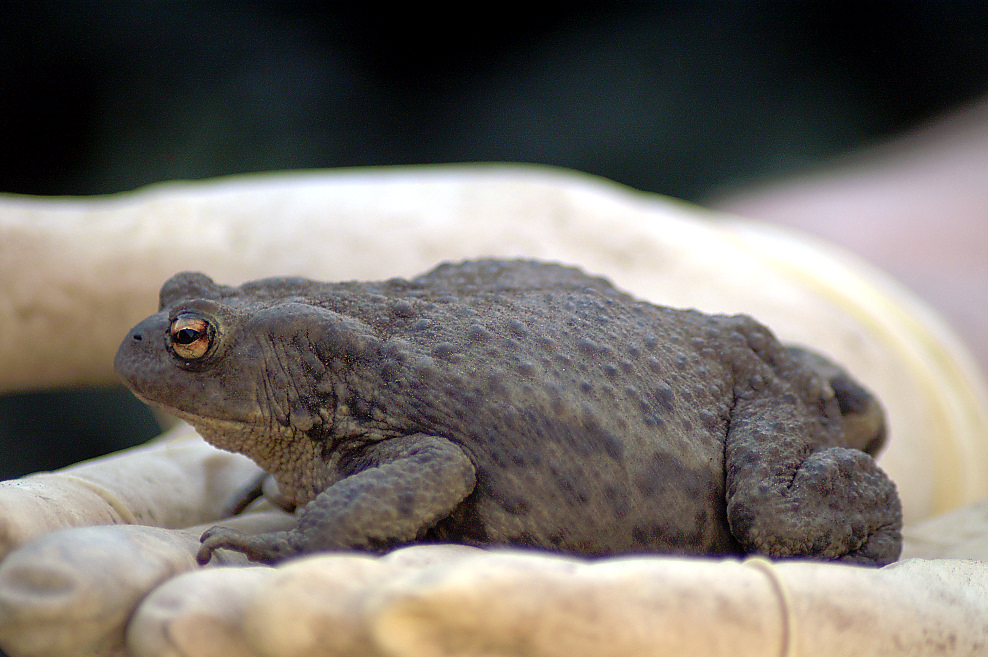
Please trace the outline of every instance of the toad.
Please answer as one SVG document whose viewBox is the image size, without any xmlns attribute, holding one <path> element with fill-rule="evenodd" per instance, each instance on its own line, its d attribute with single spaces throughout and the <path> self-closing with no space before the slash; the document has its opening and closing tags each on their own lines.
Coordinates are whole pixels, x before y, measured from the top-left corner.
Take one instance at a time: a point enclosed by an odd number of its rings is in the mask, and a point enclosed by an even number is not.
<svg viewBox="0 0 988 657">
<path fill-rule="evenodd" d="M 160 292 L 160 310 L 127 333 L 115 359 L 115 369 L 137 397 L 192 424 L 205 439 L 219 448 L 246 454 L 272 475 L 285 506 L 298 509 L 298 527 L 289 531 L 248 536 L 226 528 L 212 528 L 202 538 L 201 563 L 222 547 L 268 563 L 315 551 L 350 549 L 377 551 L 415 542 L 455 542 L 485 546 L 520 546 L 588 556 L 655 552 L 706 555 L 762 554 L 772 558 L 807 557 L 873 565 L 892 563 L 900 553 L 901 506 L 893 483 L 873 460 L 887 436 L 882 408 L 874 397 L 838 366 L 808 349 L 781 345 L 767 328 L 746 315 L 712 315 L 649 304 L 575 268 L 535 261 L 491 259 L 443 264 L 414 279 L 327 283 L 298 278 L 269 278 L 230 288 L 199 273 L 180 273 L 166 282 Z"/>
</svg>

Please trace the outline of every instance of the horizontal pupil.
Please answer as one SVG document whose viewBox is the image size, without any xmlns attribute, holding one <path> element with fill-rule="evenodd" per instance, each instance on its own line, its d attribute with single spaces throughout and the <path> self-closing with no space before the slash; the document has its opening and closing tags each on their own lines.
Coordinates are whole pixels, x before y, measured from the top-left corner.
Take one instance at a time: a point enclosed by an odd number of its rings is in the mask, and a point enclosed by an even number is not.
<svg viewBox="0 0 988 657">
<path fill-rule="evenodd" d="M 178 344 L 184 345 L 193 343 L 200 339 L 202 334 L 200 332 L 190 328 L 184 328 L 175 333 L 173 340 Z"/>
</svg>

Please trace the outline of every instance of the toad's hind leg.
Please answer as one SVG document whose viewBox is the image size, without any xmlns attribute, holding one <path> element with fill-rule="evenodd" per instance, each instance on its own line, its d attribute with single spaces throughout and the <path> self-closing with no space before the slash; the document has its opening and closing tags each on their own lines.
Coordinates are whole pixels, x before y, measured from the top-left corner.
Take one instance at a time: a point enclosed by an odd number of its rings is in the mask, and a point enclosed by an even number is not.
<svg viewBox="0 0 988 657">
<path fill-rule="evenodd" d="M 743 403 L 735 408 L 725 447 L 728 521 L 732 532 L 746 552 L 762 553 L 772 557 L 807 556 L 870 565 L 883 565 L 896 560 L 901 550 L 901 506 L 894 484 L 867 453 L 854 448 L 828 447 L 814 451 L 812 433 L 818 426 L 813 421 L 765 416 L 769 401 Z"/>
</svg>

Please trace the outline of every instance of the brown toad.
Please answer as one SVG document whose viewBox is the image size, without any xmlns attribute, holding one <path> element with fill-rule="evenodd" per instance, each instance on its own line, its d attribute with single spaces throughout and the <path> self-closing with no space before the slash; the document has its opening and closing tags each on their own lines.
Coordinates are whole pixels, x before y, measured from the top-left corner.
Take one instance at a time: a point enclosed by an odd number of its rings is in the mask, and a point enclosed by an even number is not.
<svg viewBox="0 0 988 657">
<path fill-rule="evenodd" d="M 178 274 L 162 286 L 159 311 L 129 332 L 115 359 L 116 371 L 140 398 L 190 422 L 211 444 L 248 455 L 272 475 L 286 500 L 301 509 L 297 530 L 250 537 L 219 527 L 204 534 L 201 561 L 217 548 L 240 550 L 255 560 L 274 561 L 305 552 L 350 548 L 379 550 L 420 540 L 537 547 L 583 555 L 658 552 L 718 555 L 758 553 L 774 557 L 804 556 L 878 565 L 896 560 L 900 550 L 901 507 L 893 484 L 871 458 L 884 443 L 885 425 L 879 403 L 836 366 L 809 351 L 781 346 L 768 329 L 746 316 L 709 315 L 644 303 L 577 269 L 532 261 L 484 260 L 442 265 L 413 280 L 325 283 L 296 278 L 271 278 L 233 287 L 221 286 L 199 273 Z"/>
</svg>

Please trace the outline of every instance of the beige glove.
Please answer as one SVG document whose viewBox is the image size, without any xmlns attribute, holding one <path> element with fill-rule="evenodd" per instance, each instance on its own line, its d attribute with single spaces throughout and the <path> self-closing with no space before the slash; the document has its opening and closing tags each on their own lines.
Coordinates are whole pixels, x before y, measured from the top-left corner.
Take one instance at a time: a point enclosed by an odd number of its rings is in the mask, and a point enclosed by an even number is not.
<svg viewBox="0 0 988 657">
<path fill-rule="evenodd" d="M 748 312 L 770 325 L 784 340 L 811 344 L 845 365 L 884 400 L 890 416 L 891 442 L 880 462 L 900 487 L 908 524 L 988 497 L 988 395 L 965 350 L 938 320 L 886 277 L 828 246 L 751 222 L 731 220 L 589 178 L 535 167 L 465 167 L 245 177 L 190 185 L 167 185 L 120 197 L 82 201 L 0 198 L 0 299 L 0 386 L 7 389 L 110 380 L 111 357 L 126 328 L 153 310 L 160 282 L 180 269 L 201 269 L 225 284 L 285 272 L 326 279 L 377 278 L 421 272 L 439 260 L 482 255 L 525 255 L 576 263 L 653 302 L 707 310 Z M 13 502 L 0 498 L 0 522 L 10 554 L 0 566 L 0 645 L 13 656 L 85 654 L 437 654 L 601 654 L 634 654 L 646 646 L 655 654 L 737 654 L 735 644 L 752 650 L 876 654 L 896 644 L 919 654 L 959 654 L 988 638 L 986 596 L 982 567 L 954 561 L 911 562 L 875 571 L 832 565 L 649 558 L 585 564 L 546 556 L 491 554 L 454 548 L 410 548 L 378 560 L 347 555 L 326 556 L 269 569 L 191 569 L 198 528 L 186 532 L 127 526 L 67 530 L 32 540 L 67 526 L 135 521 L 172 528 L 210 522 L 257 470 L 197 442 L 186 458 L 161 461 L 155 445 L 139 458 L 113 457 L 69 473 L 69 489 L 50 495 L 29 478 L 9 485 Z M 231 614 L 212 616 L 210 600 L 228 600 Z M 244 524 L 292 521 L 283 515 L 240 519 Z M 305 652 L 315 641 L 324 653 Z"/>
<path fill-rule="evenodd" d="M 481 655 L 557 656 L 718 655 L 975 655 L 988 635 L 988 570 L 982 562 L 909 560 L 878 570 L 818 563 L 620 557 L 591 563 L 534 553 L 488 552 L 462 546 L 414 546 L 379 558 L 353 554 L 315 556 L 272 567 L 194 569 L 195 539 L 183 533 L 128 526 L 102 529 L 83 528 L 56 533 L 11 556 L 0 568 L 0 639 L 13 656 L 134 655 L 138 657 L 231 655 L 279 657 Z"/>
<path fill-rule="evenodd" d="M 165 528 L 180 528 L 214 521 L 224 517 L 227 507 L 247 481 L 262 471 L 246 457 L 218 451 L 207 444 L 185 425 L 157 439 L 147 446 L 49 473 L 42 473 L 0 483 L 0 560 L 20 545 L 62 528 L 115 524 L 139 524 Z"/>
</svg>

